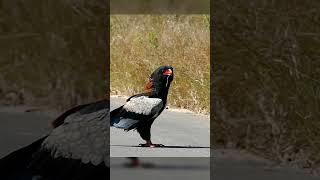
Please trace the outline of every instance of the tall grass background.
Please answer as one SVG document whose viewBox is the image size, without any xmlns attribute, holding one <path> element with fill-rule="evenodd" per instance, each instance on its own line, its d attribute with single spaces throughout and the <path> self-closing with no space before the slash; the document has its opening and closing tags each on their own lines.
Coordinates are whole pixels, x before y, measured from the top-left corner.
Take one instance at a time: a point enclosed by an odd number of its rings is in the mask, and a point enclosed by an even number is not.
<svg viewBox="0 0 320 180">
<path fill-rule="evenodd" d="M 214 4 L 214 34 L 213 49 L 214 63 L 213 90 L 214 116 L 212 136 L 212 142 L 216 148 L 220 147 L 245 149 L 283 164 L 290 164 L 304 168 L 317 168 L 320 164 L 320 55 L 319 49 L 320 45 L 320 15 L 318 10 L 320 6 L 319 1 L 272 1 L 260 0 L 239 2 L 226 0 L 216 0 Z"/>
<path fill-rule="evenodd" d="M 0 98 L 0 103 L 4 105 L 26 105 L 47 106 L 60 110 L 65 109 L 78 104 L 95 100 L 103 97 L 106 91 L 106 73 L 105 69 L 106 61 L 106 40 L 103 34 L 106 34 L 107 28 L 106 15 L 106 5 L 93 1 L 88 2 L 80 0 L 39 1 L 5 0 L 0 3 Z"/>
<path fill-rule="evenodd" d="M 210 42 L 209 15 L 111 15 L 111 30 L 110 55 L 111 53 L 110 66 L 111 94 L 132 95 L 136 93 L 143 92 L 143 88 L 151 73 L 160 65 L 172 65 L 174 68 L 174 78 L 168 98 L 169 105 L 181 108 L 185 108 L 197 112 L 208 114 L 210 99 L 209 95 L 210 73 Z"/>
</svg>

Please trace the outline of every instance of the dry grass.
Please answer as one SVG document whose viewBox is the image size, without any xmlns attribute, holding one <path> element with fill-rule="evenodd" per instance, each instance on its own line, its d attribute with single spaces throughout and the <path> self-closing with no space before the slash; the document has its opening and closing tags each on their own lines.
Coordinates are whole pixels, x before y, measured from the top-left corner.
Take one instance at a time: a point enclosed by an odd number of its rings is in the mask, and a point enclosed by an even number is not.
<svg viewBox="0 0 320 180">
<path fill-rule="evenodd" d="M 7 0 L 1 3 L 0 38 L 0 98 L 2 104 L 17 105 L 22 104 L 50 106 L 60 110 L 78 104 L 94 100 L 103 97 L 105 90 L 105 48 L 105 39 L 101 38 L 97 38 L 97 34 L 104 34 L 106 29 L 99 14 L 103 10 L 99 4 L 81 2 L 81 0 L 71 1 L 59 1 L 51 2 L 45 1 L 37 2 L 17 0 Z"/>
<path fill-rule="evenodd" d="M 300 167 L 315 167 L 320 165 L 320 125 L 319 121 L 320 113 L 320 54 L 318 50 L 320 46 L 319 34 L 320 30 L 318 9 L 320 5 L 317 1 L 300 2 L 296 1 L 284 3 L 267 1 L 253 1 L 242 3 L 226 0 L 217 0 L 215 4 L 214 20 L 216 23 L 214 47 L 216 57 L 214 63 L 214 86 L 215 120 L 213 126 L 212 137 L 213 143 L 217 146 L 221 145 L 231 147 L 244 148 L 248 150 L 270 158 L 282 163 L 298 165 Z"/>
<path fill-rule="evenodd" d="M 174 67 L 175 78 L 169 96 L 169 100 L 170 105 L 188 109 L 199 112 L 209 113 L 209 90 L 210 76 L 209 72 L 210 64 L 209 56 L 210 52 L 209 23 L 209 16 L 203 15 L 112 15 L 111 18 L 111 79 L 111 94 L 123 94 L 130 95 L 143 91 L 144 84 L 151 72 L 159 66 L 169 64 Z"/>
</svg>

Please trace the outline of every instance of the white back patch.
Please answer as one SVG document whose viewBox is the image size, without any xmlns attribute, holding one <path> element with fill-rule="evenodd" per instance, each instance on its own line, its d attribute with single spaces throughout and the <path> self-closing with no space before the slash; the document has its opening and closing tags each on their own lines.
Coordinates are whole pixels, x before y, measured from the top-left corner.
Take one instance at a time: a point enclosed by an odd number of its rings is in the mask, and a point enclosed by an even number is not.
<svg viewBox="0 0 320 180">
<path fill-rule="evenodd" d="M 145 115 L 150 115 L 158 111 L 163 107 L 163 103 L 161 99 L 157 98 L 150 98 L 143 96 L 139 96 L 141 97 L 134 97 L 129 100 L 123 107 L 123 108 L 129 112 L 132 112 Z"/>
</svg>

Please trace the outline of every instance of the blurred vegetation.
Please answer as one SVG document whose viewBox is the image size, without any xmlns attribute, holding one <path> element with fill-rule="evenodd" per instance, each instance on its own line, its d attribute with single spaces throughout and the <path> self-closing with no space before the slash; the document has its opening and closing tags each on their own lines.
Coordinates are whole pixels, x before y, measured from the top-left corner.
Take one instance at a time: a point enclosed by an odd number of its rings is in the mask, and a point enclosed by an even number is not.
<svg viewBox="0 0 320 180">
<path fill-rule="evenodd" d="M 194 1 L 196 0 L 132 0 L 110 0 L 110 8 L 111 14 L 209 14 L 210 8 L 210 0 L 200 0 Z"/>
<path fill-rule="evenodd" d="M 120 94 L 131 95 L 136 93 L 143 92 L 144 85 L 147 81 L 149 76 L 158 66 L 168 64 L 174 67 L 175 78 L 172 84 L 168 99 L 170 105 L 189 109 L 197 112 L 208 113 L 210 100 L 209 96 L 210 70 L 210 48 L 209 15 L 111 15 L 111 37 L 110 47 L 111 61 L 110 59 L 111 72 L 110 76 L 111 82 L 111 94 Z"/>
<path fill-rule="evenodd" d="M 9 0 L 5 0 L 0 2 L 0 96 L 0 104 L 17 105 L 22 104 L 50 106 L 60 110 L 71 106 L 103 97 L 106 89 L 106 74 L 105 70 L 106 60 L 106 40 L 104 36 L 107 30 L 105 21 L 106 17 L 106 8 L 102 1 L 98 3 L 94 1 L 76 0 L 40 1 Z"/>
<path fill-rule="evenodd" d="M 320 164 L 320 50 L 320 1 L 279 1 L 257 0 L 251 1 L 247 0 L 239 2 L 228 0 L 215 0 L 213 8 L 214 35 L 213 48 L 214 64 L 213 75 L 213 108 L 214 116 L 212 138 L 215 147 L 243 148 L 285 164 L 291 164 L 305 168 L 312 167 L 317 168 Z"/>
</svg>

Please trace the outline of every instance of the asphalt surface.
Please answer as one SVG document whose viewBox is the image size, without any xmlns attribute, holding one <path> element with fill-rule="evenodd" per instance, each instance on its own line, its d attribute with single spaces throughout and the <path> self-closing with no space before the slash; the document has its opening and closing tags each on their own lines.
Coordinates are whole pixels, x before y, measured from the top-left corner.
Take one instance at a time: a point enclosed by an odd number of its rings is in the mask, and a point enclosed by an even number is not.
<svg viewBox="0 0 320 180">
<path fill-rule="evenodd" d="M 126 132 L 121 129 L 113 128 L 110 129 L 110 153 L 111 157 L 184 157 L 210 157 L 210 122 L 209 117 L 199 115 L 189 112 L 178 112 L 165 109 L 159 117 L 154 122 L 151 131 L 151 139 L 153 143 L 166 145 L 163 147 L 152 148 L 146 147 L 139 147 L 139 143 L 146 143 L 141 138 L 137 131 L 132 131 Z M 120 98 L 112 97 L 110 100 L 111 110 L 116 108 L 124 104 L 126 99 L 124 98 Z"/>
<path fill-rule="evenodd" d="M 111 175 L 111 179 L 152 179 L 156 180 L 171 179 L 183 179 L 187 180 L 200 178 L 199 179 L 207 180 L 211 174 L 211 179 L 218 180 L 284 180 L 288 179 L 293 180 L 318 180 L 320 178 L 301 170 L 287 167 L 276 167 L 273 163 L 246 153 L 242 153 L 236 150 L 216 150 L 211 153 L 211 167 L 209 158 L 190 158 L 186 157 L 182 158 L 172 157 L 164 158 L 159 158 L 145 157 L 141 158 L 142 166 L 138 168 L 129 168 L 124 165 L 130 161 L 126 158 L 115 157 L 110 159 Z M 34 111 L 36 112 L 24 112 L 30 108 L 22 107 L 0 107 L 0 158 L 11 152 L 31 143 L 49 132 L 49 123 L 55 118 L 57 114 L 53 113 Z M 122 132 L 122 137 L 126 137 L 126 133 Z M 175 148 L 166 148 L 169 150 Z M 133 135 L 139 137 L 135 134 Z"/>
<path fill-rule="evenodd" d="M 144 157 L 139 159 L 143 163 L 139 168 L 129 168 L 124 165 L 129 162 L 127 158 L 111 158 L 110 161 L 111 168 L 110 175 L 110 180 L 122 180 L 131 179 L 148 180 L 152 179 L 153 180 L 196 180 L 194 179 L 209 180 L 210 178 L 210 162 L 209 158 L 173 158 L 175 157 L 167 158 L 149 158 Z"/>
<path fill-rule="evenodd" d="M 319 176 L 317 177 L 306 170 L 303 170 L 295 168 L 280 166 L 276 165 L 272 162 L 255 156 L 244 152 L 240 152 L 236 150 L 214 150 L 211 157 L 213 160 L 210 167 L 212 179 L 217 180 L 319 180 L 320 178 Z"/>
<path fill-rule="evenodd" d="M 25 146 L 31 143 L 45 135 L 50 131 L 49 125 L 56 115 L 55 113 L 45 113 L 36 111 L 32 112 L 24 112 L 30 109 L 29 107 L 0 107 L 0 157 L 1 157 L 15 150 Z"/>
<path fill-rule="evenodd" d="M 129 161 L 125 158 L 111 158 L 110 162 L 111 168 L 111 180 L 126 179 L 138 179 L 145 180 L 149 179 L 160 180 L 166 179 L 171 180 L 181 179 L 186 180 L 192 180 L 196 179 L 207 180 L 211 179 L 214 180 L 288 180 L 318 180 L 320 178 L 310 174 L 305 171 L 288 167 L 275 166 L 272 162 L 235 150 L 215 150 L 210 163 L 210 158 L 177 158 L 173 157 L 169 158 L 154 158 L 148 157 L 140 158 L 142 165 L 138 168 L 129 168 L 125 166 Z"/>
</svg>

